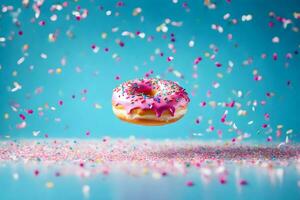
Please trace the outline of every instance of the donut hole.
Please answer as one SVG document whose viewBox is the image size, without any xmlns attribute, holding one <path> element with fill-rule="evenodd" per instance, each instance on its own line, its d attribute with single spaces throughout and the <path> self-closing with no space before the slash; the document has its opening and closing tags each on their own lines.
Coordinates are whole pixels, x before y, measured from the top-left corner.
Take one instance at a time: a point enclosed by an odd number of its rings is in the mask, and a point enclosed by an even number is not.
<svg viewBox="0 0 300 200">
<path fill-rule="evenodd" d="M 152 98 L 156 95 L 157 91 L 154 89 L 146 85 L 140 85 L 139 87 L 135 88 L 135 93 L 139 93 L 138 94 Z"/>
<path fill-rule="evenodd" d="M 156 91 L 154 90 L 149 90 L 141 92 L 141 94 L 149 97 L 154 97 L 156 93 Z"/>
</svg>

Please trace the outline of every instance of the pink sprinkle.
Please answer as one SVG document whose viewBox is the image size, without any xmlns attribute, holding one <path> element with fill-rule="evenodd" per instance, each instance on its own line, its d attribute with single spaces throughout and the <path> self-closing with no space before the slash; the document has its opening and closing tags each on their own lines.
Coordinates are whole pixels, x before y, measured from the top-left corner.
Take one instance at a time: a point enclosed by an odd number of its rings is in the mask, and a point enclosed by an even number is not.
<svg viewBox="0 0 300 200">
<path fill-rule="evenodd" d="M 264 116 L 265 120 L 269 120 L 270 119 L 270 115 L 267 113 L 265 113 Z"/>
<path fill-rule="evenodd" d="M 116 80 L 120 80 L 120 76 L 118 74 L 115 78 Z"/>
<path fill-rule="evenodd" d="M 43 26 L 47 23 L 43 20 L 41 20 L 39 23 L 40 26 Z"/>
<path fill-rule="evenodd" d="M 120 40 L 119 45 L 120 47 L 124 47 L 125 45 L 125 43 L 121 41 Z"/>
<path fill-rule="evenodd" d="M 292 54 L 291 53 L 287 53 L 286 55 L 286 59 L 291 59 L 292 58 Z"/>
<path fill-rule="evenodd" d="M 171 56 L 170 56 L 168 57 L 167 58 L 168 63 L 169 62 L 173 60 L 175 58 Z"/>
<path fill-rule="evenodd" d="M 19 114 L 19 117 L 23 120 L 27 119 L 26 118 L 25 115 L 21 114 Z"/>
<path fill-rule="evenodd" d="M 29 114 L 33 114 L 34 111 L 32 109 L 28 109 L 30 110 L 27 110 L 28 115 Z"/>
<path fill-rule="evenodd" d="M 194 61 L 194 64 L 198 64 L 201 60 L 202 62 L 202 58 L 201 57 L 197 57 Z"/>
<path fill-rule="evenodd" d="M 269 27 L 272 27 L 270 28 L 274 27 L 274 22 L 269 22 L 268 26 L 269 24 Z"/>
<path fill-rule="evenodd" d="M 231 101 L 230 103 L 226 103 L 225 106 L 228 107 L 232 107 L 230 108 L 234 107 L 235 103 L 235 101 Z"/>
<path fill-rule="evenodd" d="M 190 187 L 194 186 L 194 182 L 192 181 L 187 181 L 186 184 L 189 188 Z"/>
<path fill-rule="evenodd" d="M 263 124 L 262 126 L 263 128 L 267 128 L 269 126 L 267 124 Z"/>
<path fill-rule="evenodd" d="M 232 40 L 233 37 L 232 34 L 228 34 L 227 37 L 228 40 Z"/>
<path fill-rule="evenodd" d="M 50 136 L 47 134 L 45 134 L 44 137 L 47 138 Z"/>
<path fill-rule="evenodd" d="M 87 131 L 86 134 L 86 136 L 90 136 L 90 131 Z"/>
<path fill-rule="evenodd" d="M 267 138 L 267 142 L 271 142 L 272 140 L 272 136 L 268 136 Z"/>
<path fill-rule="evenodd" d="M 18 33 L 21 37 L 23 35 L 23 31 L 19 31 Z"/>
<path fill-rule="evenodd" d="M 122 1 L 118 1 L 120 2 L 117 2 L 117 6 L 120 7 L 124 6 L 124 3 Z"/>
<path fill-rule="evenodd" d="M 246 180 L 242 179 L 241 179 L 239 183 L 239 184 L 243 186 L 248 184 L 248 182 Z"/>
<path fill-rule="evenodd" d="M 281 129 L 277 129 L 279 130 L 276 130 L 276 136 L 279 137 L 280 137 L 282 133 Z"/>
<path fill-rule="evenodd" d="M 223 115 L 221 119 L 221 122 L 224 123 L 226 119 L 226 115 Z"/>
<path fill-rule="evenodd" d="M 38 172 L 40 171 L 36 169 L 35 171 L 34 169 L 34 175 L 37 176 L 38 176 L 40 172 Z"/>
<path fill-rule="evenodd" d="M 232 141 L 233 143 L 236 142 L 236 138 L 233 138 Z"/>
<path fill-rule="evenodd" d="M 275 62 L 278 58 L 278 54 L 277 53 L 273 53 L 273 60 L 275 60 Z"/>
<path fill-rule="evenodd" d="M 61 106 L 63 105 L 63 101 L 61 99 L 59 102 L 60 107 Z"/>
<path fill-rule="evenodd" d="M 204 101 L 200 103 L 200 106 L 204 107 L 205 105 L 206 107 L 206 102 Z"/>
<path fill-rule="evenodd" d="M 255 81 L 259 81 L 262 80 L 262 76 L 258 75 L 255 75 L 254 78 Z"/>
<path fill-rule="evenodd" d="M 90 47 L 93 49 L 97 48 L 96 47 L 96 45 L 94 44 Z"/>
<path fill-rule="evenodd" d="M 227 182 L 226 178 L 223 176 L 221 178 L 220 176 L 219 182 L 222 184 L 226 184 Z"/>
<path fill-rule="evenodd" d="M 223 65 L 221 63 L 217 62 L 214 64 L 218 67 L 221 67 Z"/>
<path fill-rule="evenodd" d="M 264 53 L 262 55 L 261 53 L 261 58 L 264 59 L 268 56 L 266 55 L 268 54 Z"/>
<path fill-rule="evenodd" d="M 104 175 L 108 175 L 109 174 L 109 170 L 107 169 L 105 169 L 102 171 Z"/>
<path fill-rule="evenodd" d="M 217 133 L 220 139 L 221 137 L 222 139 L 222 130 L 218 130 Z"/>
<path fill-rule="evenodd" d="M 76 16 L 76 20 L 79 21 L 80 21 L 81 17 L 80 16 Z"/>
</svg>

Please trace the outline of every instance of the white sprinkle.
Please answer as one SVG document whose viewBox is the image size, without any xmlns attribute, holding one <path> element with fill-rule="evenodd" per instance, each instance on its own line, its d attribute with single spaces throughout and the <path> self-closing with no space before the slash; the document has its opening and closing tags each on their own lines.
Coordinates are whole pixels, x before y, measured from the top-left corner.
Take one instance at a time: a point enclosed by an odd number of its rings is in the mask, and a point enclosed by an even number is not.
<svg viewBox="0 0 300 200">
<path fill-rule="evenodd" d="M 90 186 L 88 185 L 83 185 L 82 190 L 83 194 L 86 198 L 89 197 L 90 190 Z"/>
<path fill-rule="evenodd" d="M 193 40 L 190 40 L 188 44 L 190 48 L 191 46 L 191 48 L 194 47 L 194 43 L 195 44 Z"/>
<path fill-rule="evenodd" d="M 41 55 L 41 58 L 46 59 L 47 59 L 47 55 L 45 53 L 41 53 L 40 57 Z"/>
<path fill-rule="evenodd" d="M 243 15 L 242 17 L 242 21 L 251 21 L 252 19 L 252 15 L 250 14 L 246 15 Z"/>
<path fill-rule="evenodd" d="M 229 12 L 228 14 L 227 12 L 223 17 L 224 20 L 227 20 L 230 16 Z"/>
<path fill-rule="evenodd" d="M 254 122 L 255 121 L 250 121 L 249 120 L 248 125 L 252 125 Z"/>
<path fill-rule="evenodd" d="M 276 36 L 272 38 L 272 42 L 275 43 L 279 43 L 280 41 L 279 37 Z"/>
<path fill-rule="evenodd" d="M 12 175 L 14 180 L 18 180 L 19 178 L 19 174 L 17 173 L 13 173 L 13 175 Z"/>
<path fill-rule="evenodd" d="M 34 131 L 32 132 L 33 136 L 38 136 L 40 133 L 40 131 Z"/>
<path fill-rule="evenodd" d="M 21 121 L 21 123 L 16 125 L 17 128 L 20 129 L 25 128 L 27 124 L 26 123 L 24 120 L 22 123 Z"/>
<path fill-rule="evenodd" d="M 25 58 L 24 56 L 20 58 L 17 62 L 18 65 L 22 64 L 24 62 Z"/>
<path fill-rule="evenodd" d="M 56 21 L 57 19 L 57 15 L 55 14 L 53 14 L 50 18 L 51 21 Z"/>
<path fill-rule="evenodd" d="M 113 13 L 109 10 L 107 12 L 106 10 L 106 15 L 109 16 Z"/>
<path fill-rule="evenodd" d="M 14 82 L 14 84 L 13 82 L 14 88 L 11 89 L 11 92 L 15 92 L 21 89 L 22 89 L 22 87 L 18 82 Z"/>
</svg>

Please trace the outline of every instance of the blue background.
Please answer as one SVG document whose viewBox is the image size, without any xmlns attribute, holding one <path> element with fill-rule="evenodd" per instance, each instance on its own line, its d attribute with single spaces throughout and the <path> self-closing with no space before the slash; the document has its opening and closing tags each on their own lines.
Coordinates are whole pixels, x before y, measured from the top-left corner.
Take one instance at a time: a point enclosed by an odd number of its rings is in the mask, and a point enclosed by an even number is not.
<svg viewBox="0 0 300 200">
<path fill-rule="evenodd" d="M 271 134 L 276 141 L 285 141 L 286 130 L 293 129 L 290 139 L 299 141 L 299 91 L 300 81 L 299 58 L 299 32 L 292 31 L 292 27 L 299 27 L 299 20 L 293 17 L 294 12 L 300 11 L 299 1 L 272 1 L 248 0 L 227 2 L 216 0 L 217 8 L 213 10 L 208 9 L 201 1 L 180 1 L 176 4 L 169 0 L 135 1 L 124 1 L 125 5 L 121 7 L 116 6 L 116 1 L 96 1 L 71 1 L 67 7 L 60 11 L 51 12 L 50 7 L 55 1 L 47 1 L 42 5 L 40 17 L 33 22 L 34 16 L 31 3 L 27 9 L 18 1 L 1 1 L 1 5 L 14 5 L 14 11 L 21 8 L 18 19 L 21 23 L 19 27 L 13 23 L 11 13 L 7 12 L 0 15 L 0 36 L 7 40 L 0 43 L 0 115 L 0 135 L 15 138 L 33 138 L 32 131 L 41 131 L 40 135 L 34 138 L 43 138 L 47 133 L 50 138 L 59 137 L 77 137 L 86 138 L 86 132 L 90 131 L 90 138 L 107 136 L 114 137 L 127 137 L 133 135 L 138 138 L 151 138 L 155 139 L 172 138 L 218 139 L 217 130 L 223 130 L 223 138 L 233 139 L 239 133 L 227 131 L 229 127 L 219 121 L 225 110 L 229 112 L 227 120 L 233 121 L 241 132 L 251 134 L 250 139 L 264 141 Z M 118 120 L 113 114 L 111 108 L 111 97 L 113 88 L 124 81 L 144 76 L 150 70 L 154 71 L 152 77 L 159 76 L 163 78 L 176 81 L 189 92 L 191 100 L 188 112 L 184 118 L 176 123 L 160 127 L 148 127 L 129 124 Z M 209 106 L 203 107 L 198 105 L 203 101 L 229 102 L 232 100 L 241 103 L 243 109 L 248 111 L 248 116 L 238 116 L 236 108 L 218 107 L 214 109 Z M 168 26 L 168 33 L 156 32 L 156 27 L 163 23 L 166 18 L 184 23 L 181 27 Z M 88 17 L 79 21 L 71 14 L 78 6 L 89 11 Z M 290 19 L 294 22 L 284 29 L 281 23 L 268 15 L 272 11 L 278 16 Z M 120 35 L 124 31 L 134 32 L 138 31 L 145 32 L 146 36 L 143 40 L 137 36 L 133 39 Z M 204 56 L 205 52 L 214 53 L 208 46 L 214 43 L 219 49 L 214 61 Z M 198 78 L 192 78 L 194 59 L 200 56 L 203 60 L 198 65 Z M 265 106 L 258 105 L 255 112 L 251 111 L 252 106 L 247 106 L 247 101 L 268 101 Z M 27 128 L 17 130 L 16 125 L 21 122 L 19 114 L 26 115 Z M 23 55 L 22 47 L 25 43 L 29 45 L 25 61 L 20 65 L 16 63 Z M 22 89 L 13 93 L 9 90 L 15 80 L 22 85 Z M 60 32 L 55 42 L 48 42 L 48 34 L 56 31 Z M 185 78 L 180 78 L 171 73 L 167 73 L 169 66 L 182 73 Z M 250 95 L 239 98 L 233 94 L 231 90 L 240 90 L 245 94 L 250 91 Z M 224 33 L 219 33 L 211 28 L 211 24 L 220 24 L 224 29 Z M 230 19 L 237 19 L 238 23 L 234 25 L 222 18 L 226 13 L 230 13 Z M 282 136 L 278 138 L 274 135 L 278 124 L 283 124 Z M 252 72 L 255 68 L 263 78 L 261 81 L 254 81 Z M 241 16 L 250 13 L 253 17 L 252 21 L 242 22 Z M 48 69 L 62 68 L 62 74 L 49 74 Z M 142 14 L 132 17 L 132 11 L 138 7 L 142 8 Z M 208 120 L 212 120 L 215 131 L 207 132 Z M 231 73 L 226 72 L 229 60 L 235 63 Z M 10 107 L 14 102 L 21 105 L 15 113 Z M 94 44 L 100 47 L 99 53 L 94 53 L 90 47 Z M 65 33 L 70 29 L 74 32 L 74 39 L 69 38 Z M 250 58 L 254 59 L 252 64 L 244 66 L 242 62 Z M 168 47 L 170 43 L 174 43 L 176 50 L 175 55 Z M 86 101 L 81 101 L 83 89 L 87 89 Z M 157 47 L 164 53 L 164 57 L 154 54 Z M 50 21 L 50 17 L 54 12 L 59 18 L 54 22 Z M 211 86 L 214 81 L 220 82 L 220 86 L 217 90 Z M 280 42 L 276 44 L 272 43 L 272 38 L 276 36 L 280 37 Z M 114 40 L 120 39 L 126 44 L 121 48 Z M 196 45 L 191 49 L 187 44 L 193 38 Z M 38 107 L 43 107 L 44 114 L 41 118 L 38 114 Z M 39 87 L 43 87 L 43 92 L 37 95 L 33 92 Z M 199 115 L 204 119 L 199 125 L 194 122 Z M 115 52 L 120 56 L 121 61 L 111 58 Z M 278 60 L 274 61 L 272 57 L 273 52 L 278 52 Z M 289 61 L 284 57 L 289 52 L 294 56 Z M 64 56 L 68 63 L 63 67 L 60 62 Z M 270 113 L 270 121 L 265 121 L 264 113 Z M 25 109 L 33 109 L 34 113 L 30 115 L 26 114 Z M 107 32 L 107 39 L 101 39 L 101 32 Z M 231 42 L 226 38 L 228 33 L 234 34 Z M 47 54 L 48 58 L 43 60 L 40 56 L 41 52 Z M 45 108 L 45 104 L 55 107 L 55 111 Z M 96 109 L 93 103 L 99 103 L 103 109 Z M 267 25 L 270 21 L 276 23 L 272 29 Z M 223 64 L 219 69 L 215 65 L 215 60 Z M 182 7 L 184 2 L 188 3 L 189 11 Z M 170 42 L 172 32 L 175 36 L 176 42 Z M 275 96 L 268 98 L 266 92 L 273 92 Z M 167 63 L 167 56 L 173 56 L 174 60 Z M 45 20 L 45 26 L 39 26 L 39 20 Z M 212 93 L 210 99 L 205 95 L 209 89 Z M 146 40 L 149 36 L 155 37 L 151 43 Z M 215 75 L 220 72 L 225 76 L 221 79 Z M 82 73 L 75 72 L 76 67 L 81 67 Z M 111 17 L 104 14 L 108 10 L 112 11 Z M 261 58 L 262 53 L 268 54 L 266 59 Z M 111 32 L 114 27 L 120 28 L 117 32 Z M 202 136 L 193 136 L 192 133 L 202 133 Z M 264 123 L 270 126 L 265 129 L 261 128 Z M 58 105 L 59 100 L 63 100 L 63 106 Z M 6 112 L 9 116 L 8 120 L 3 117 Z M 60 118 L 62 122 L 56 122 L 54 118 Z M 23 36 L 18 35 L 19 30 L 23 31 Z M 103 52 L 105 47 L 109 48 L 109 52 Z M 151 55 L 155 57 L 154 61 L 149 60 Z M 12 76 L 13 71 L 17 71 L 17 76 Z M 255 122 L 251 125 L 246 124 L 251 120 Z M 195 85 L 199 85 L 192 96 Z M 266 133 L 269 128 L 274 130 L 270 133 Z M 120 80 L 116 80 L 115 76 L 120 76 Z M 288 81 L 292 82 L 290 86 L 286 85 Z M 120 16 L 114 16 L 117 11 Z M 138 71 L 133 67 L 138 65 Z M 145 18 L 141 23 L 141 16 Z M 103 6 L 102 12 L 99 7 Z M 30 70 L 32 64 L 34 69 Z"/>
</svg>

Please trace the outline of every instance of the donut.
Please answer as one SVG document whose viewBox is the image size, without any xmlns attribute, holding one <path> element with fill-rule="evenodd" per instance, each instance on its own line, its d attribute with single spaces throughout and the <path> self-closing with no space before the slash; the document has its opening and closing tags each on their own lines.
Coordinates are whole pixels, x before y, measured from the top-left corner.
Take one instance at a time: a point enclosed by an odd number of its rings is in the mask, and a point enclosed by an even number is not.
<svg viewBox="0 0 300 200">
<path fill-rule="evenodd" d="M 113 90 L 112 101 L 112 109 L 114 114 L 120 119 L 127 122 L 141 125 L 156 126 L 168 124 L 175 122 L 184 116 L 187 111 L 187 107 L 190 100 L 186 91 L 176 83 L 172 81 L 153 78 L 143 78 L 141 79 L 137 79 L 124 82 Z"/>
</svg>

